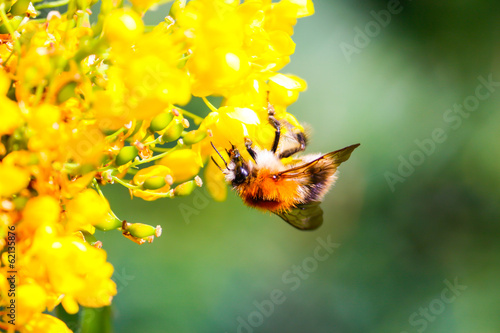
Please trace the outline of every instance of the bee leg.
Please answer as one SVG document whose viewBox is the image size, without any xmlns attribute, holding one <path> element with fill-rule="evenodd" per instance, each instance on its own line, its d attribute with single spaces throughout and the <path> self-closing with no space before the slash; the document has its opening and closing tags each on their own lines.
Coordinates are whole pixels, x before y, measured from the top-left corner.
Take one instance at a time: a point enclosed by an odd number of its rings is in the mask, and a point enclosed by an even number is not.
<svg viewBox="0 0 500 333">
<path fill-rule="evenodd" d="M 254 161 L 256 160 L 256 153 L 254 149 L 252 147 L 253 143 L 251 139 L 247 137 L 245 139 L 245 146 L 247 151 Z"/>
<path fill-rule="evenodd" d="M 291 156 L 301 151 L 304 151 L 306 147 L 307 142 L 307 138 L 303 132 L 299 132 L 295 134 L 294 133 L 294 137 L 297 142 L 296 146 L 281 152 L 280 153 L 278 157 L 281 158 L 286 158 Z"/>
<path fill-rule="evenodd" d="M 281 125 L 279 121 L 274 117 L 275 112 L 273 107 L 268 101 L 268 119 L 270 124 L 274 127 L 275 131 L 275 136 L 273 144 L 271 151 L 274 153 L 276 153 L 279 143 L 281 131 Z"/>
</svg>

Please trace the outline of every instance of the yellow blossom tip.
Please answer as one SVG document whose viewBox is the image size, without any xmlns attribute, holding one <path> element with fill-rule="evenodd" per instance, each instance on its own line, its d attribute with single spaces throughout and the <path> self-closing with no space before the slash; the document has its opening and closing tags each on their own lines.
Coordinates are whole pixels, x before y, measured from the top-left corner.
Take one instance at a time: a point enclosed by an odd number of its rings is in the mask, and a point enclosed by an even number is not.
<svg viewBox="0 0 500 333">
<path fill-rule="evenodd" d="M 197 175 L 194 179 L 196 184 L 198 187 L 202 187 L 203 183 L 202 179 L 198 176 Z"/>
<path fill-rule="evenodd" d="M 161 235 L 161 227 L 158 229 L 159 226 L 155 227 L 146 224 L 138 223 L 126 223 L 125 225 L 124 223 L 123 233 L 128 233 L 133 236 L 137 238 L 144 238 L 155 235 L 159 232 Z"/>
<path fill-rule="evenodd" d="M 160 237 L 162 233 L 162 229 L 160 225 L 157 225 L 156 228 L 155 233 L 155 237 Z"/>
<path fill-rule="evenodd" d="M 165 181 L 168 185 L 172 185 L 174 182 L 174 181 L 173 177 L 169 174 L 165 176 Z"/>
</svg>

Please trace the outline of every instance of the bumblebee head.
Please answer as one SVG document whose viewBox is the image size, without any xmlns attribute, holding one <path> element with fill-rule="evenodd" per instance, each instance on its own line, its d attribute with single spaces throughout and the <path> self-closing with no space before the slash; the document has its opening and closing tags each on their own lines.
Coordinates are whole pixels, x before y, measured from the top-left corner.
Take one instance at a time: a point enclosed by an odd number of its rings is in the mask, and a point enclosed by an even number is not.
<svg viewBox="0 0 500 333">
<path fill-rule="evenodd" d="M 232 185 L 235 186 L 239 185 L 245 182 L 249 175 L 249 167 L 248 163 L 244 160 L 239 151 L 233 144 L 231 149 L 229 150 L 228 154 L 230 158 L 230 162 L 228 168 L 233 174 L 231 178 L 233 178 L 231 181 Z"/>
<path fill-rule="evenodd" d="M 224 161 L 225 167 L 223 170 L 212 157 L 212 159 L 214 162 L 224 174 L 227 182 L 234 186 L 237 186 L 242 184 L 246 181 L 250 174 L 251 165 L 242 157 L 239 151 L 235 146 L 231 144 L 232 148 L 226 151 L 229 157 L 229 162 L 226 162 L 222 156 L 212 143 L 212 146 L 222 160 Z"/>
</svg>

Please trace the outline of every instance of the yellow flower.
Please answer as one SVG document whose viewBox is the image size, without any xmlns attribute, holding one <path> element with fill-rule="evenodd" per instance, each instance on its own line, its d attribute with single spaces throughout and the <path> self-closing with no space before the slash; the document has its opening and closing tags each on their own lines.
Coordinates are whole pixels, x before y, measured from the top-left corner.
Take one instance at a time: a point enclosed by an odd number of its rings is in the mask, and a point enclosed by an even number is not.
<svg viewBox="0 0 500 333">
<path fill-rule="evenodd" d="M 214 136 L 206 138 L 194 147 L 200 151 L 202 156 L 206 157 L 215 153 L 211 145 L 212 142 L 216 147 L 220 151 L 231 148 L 231 144 L 238 146 L 245 158 L 250 158 L 244 147 L 245 137 L 251 138 L 255 144 L 262 148 L 267 148 L 271 146 L 274 138 L 274 130 L 268 122 L 267 117 L 262 120 L 254 110 L 247 108 L 241 108 L 229 106 L 225 106 L 220 108 L 215 112 L 210 113 L 201 124 L 200 128 L 211 131 Z"/>
<path fill-rule="evenodd" d="M 213 49 L 207 45 L 207 49 L 198 48 L 188 62 L 188 67 L 193 76 L 194 81 L 193 86 L 193 94 L 197 96 L 206 96 L 211 94 L 222 95 L 228 95 L 228 92 L 241 82 L 241 80 L 247 77 L 250 70 L 250 63 L 247 54 L 238 48 L 230 48 L 224 47 Z"/>
<path fill-rule="evenodd" d="M 131 0 L 131 2 L 133 6 L 141 11 L 145 11 L 159 2 L 161 1 L 159 0 Z"/>
<path fill-rule="evenodd" d="M 116 9 L 107 15 L 104 25 L 104 36 L 111 42 L 119 42 L 130 43 L 138 39 L 142 34 L 144 30 L 144 24 L 141 18 L 137 13 L 130 9 Z"/>
<path fill-rule="evenodd" d="M 279 74 L 279 73 L 269 78 L 269 92 L 270 90 L 269 99 L 270 103 L 274 105 L 287 106 L 295 102 L 298 98 L 299 92 L 306 90 L 307 86 L 306 82 L 302 79 L 296 76 L 292 75 Z"/>
<path fill-rule="evenodd" d="M 106 260 L 106 253 L 101 249 L 94 248 L 83 242 L 78 237 L 70 236 L 58 237 L 53 229 L 46 227 L 37 230 L 35 241 L 17 265 L 24 266 L 24 273 L 39 281 L 43 282 L 53 295 L 57 295 L 59 301 L 54 304 L 49 297 L 46 304 L 50 309 L 61 301 L 67 312 L 75 314 L 78 310 L 78 304 L 85 306 L 98 307 L 110 304 L 112 296 L 116 294 L 116 285 L 111 279 L 113 268 Z"/>
<path fill-rule="evenodd" d="M 137 197 L 141 198 L 148 201 L 155 200 L 161 197 L 166 194 L 170 191 L 170 186 L 173 182 L 172 173 L 170 169 L 163 165 L 156 165 L 141 170 L 137 172 L 133 179 L 133 183 L 136 185 L 148 186 L 144 184 L 149 182 L 153 183 L 160 183 L 164 185 L 159 188 L 143 190 L 137 189 L 132 190 L 132 194 Z"/>
<path fill-rule="evenodd" d="M 217 201 L 224 201 L 227 197 L 227 191 L 228 193 L 227 186 L 225 180 L 224 174 L 220 171 L 213 161 L 209 161 L 206 166 L 204 175 L 206 188 L 213 199 Z"/>
<path fill-rule="evenodd" d="M 33 318 L 25 327 L 19 331 L 22 333 L 48 333 L 46 332 L 55 333 L 72 333 L 72 331 L 68 328 L 64 322 L 57 318 L 48 314 L 42 314 L 35 315 Z"/>
<path fill-rule="evenodd" d="M 171 170 L 173 179 L 177 183 L 182 182 L 190 179 L 197 175 L 202 165 L 202 163 L 199 154 L 190 149 L 182 149 L 178 150 L 174 150 L 161 159 L 158 163 L 167 167 Z"/>
<path fill-rule="evenodd" d="M 23 284 L 19 285 L 17 292 L 17 302 L 18 319 L 17 317 L 18 324 L 22 325 L 29 321 L 32 317 L 46 310 L 47 295 L 46 290 L 36 283 L 32 281 L 32 283 Z"/>
<path fill-rule="evenodd" d="M 0 106 L 1 104 L 0 113 L 0 136 L 7 134 L 12 134 L 15 129 L 21 125 L 23 120 L 19 109 L 18 105 L 7 97 L 5 96 L 9 88 L 10 84 L 10 80 L 7 75 L 0 71 Z"/>
<path fill-rule="evenodd" d="M 8 197 L 19 192 L 23 189 L 26 188 L 30 181 L 30 174 L 25 170 L 21 168 L 15 166 L 9 165 L 5 165 L 4 163 L 0 163 L 0 197 Z"/>
<path fill-rule="evenodd" d="M 61 144 L 61 136 L 64 135 L 61 130 L 61 111 L 56 105 L 44 104 L 30 109 L 28 124 L 33 129 L 33 133 L 28 144 L 31 151 L 38 151 L 46 149 L 57 149 Z"/>
<path fill-rule="evenodd" d="M 25 237 L 32 235 L 38 227 L 44 226 L 43 227 L 47 226 L 54 227 L 59 221 L 61 208 L 59 202 L 51 196 L 45 195 L 29 199 L 29 200 L 24 208 L 22 218 L 22 222 L 19 227 L 19 234 Z"/>
<path fill-rule="evenodd" d="M 205 163 L 204 177 L 208 192 L 217 200 L 225 200 L 228 191 L 223 175 L 208 157 L 212 156 L 223 165 L 211 144 L 218 148 L 223 159 L 229 159 L 225 150 L 237 145 L 243 155 L 248 155 L 243 144 L 248 137 L 259 148 L 270 149 L 276 132 L 268 120 L 268 101 L 274 106 L 276 118 L 286 120 L 293 128 L 281 130 L 302 130 L 300 124 L 286 109 L 306 87 L 305 82 L 296 76 L 278 73 L 289 61 L 296 47 L 291 37 L 297 18 L 312 14 L 314 10 L 311 0 L 249 0 L 208 0 L 176 1 L 164 21 L 146 32 L 141 16 L 159 0 L 131 0 L 133 8 L 104 1 L 99 21 L 91 27 L 86 9 L 96 0 L 77 1 L 75 15 L 62 15 L 56 11 L 49 12 L 47 19 L 31 20 L 33 10 L 25 0 L 15 0 L 7 15 L 28 15 L 13 35 L 0 34 L 0 159 L 0 250 L 0 308 L 9 305 L 7 275 L 9 268 L 9 232 L 15 227 L 18 310 L 16 332 L 70 332 L 63 322 L 42 312 L 51 311 L 60 304 L 70 313 L 76 313 L 80 306 L 97 307 L 109 305 L 116 292 L 116 285 L 111 279 L 113 269 L 94 234 L 95 227 L 105 230 L 119 229 L 125 237 L 139 244 L 150 242 L 161 234 L 161 228 L 122 221 L 111 211 L 107 200 L 101 196 L 99 186 L 109 183 L 120 184 L 130 189 L 131 193 L 146 200 L 189 195 L 203 184 L 198 174 Z M 223 96 L 222 106 L 202 118 L 178 107 L 187 104 L 193 96 Z M 137 169 L 132 182 L 124 177 Z M 19 16 L 10 23 L 23 19 Z M 199 127 L 190 128 L 189 122 Z"/>
<path fill-rule="evenodd" d="M 80 193 L 66 204 L 66 215 L 68 219 L 67 231 L 73 231 L 85 229 L 88 230 L 90 224 L 92 226 L 106 219 L 110 208 L 106 199 L 100 196 L 95 190 L 88 189 Z M 89 207 L 93 207 L 90 210 Z"/>
</svg>

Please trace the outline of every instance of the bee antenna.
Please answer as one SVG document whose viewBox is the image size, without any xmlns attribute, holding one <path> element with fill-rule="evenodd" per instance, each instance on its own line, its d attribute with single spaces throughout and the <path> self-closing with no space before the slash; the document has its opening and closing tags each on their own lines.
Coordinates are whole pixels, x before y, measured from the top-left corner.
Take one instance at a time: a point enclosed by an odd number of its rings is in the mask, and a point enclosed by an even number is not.
<svg viewBox="0 0 500 333">
<path fill-rule="evenodd" d="M 213 148 L 224 162 L 224 163 L 226 167 L 227 170 L 228 166 L 227 163 L 219 152 L 214 145 L 213 142 L 210 142 Z M 217 163 L 216 164 L 218 167 Z M 215 160 L 214 161 L 215 163 Z M 220 170 L 220 167 L 219 168 Z"/>
<path fill-rule="evenodd" d="M 212 155 L 211 158 L 211 159 L 219 169 L 221 172 L 222 170 L 222 169 L 218 164 L 213 157 Z"/>
</svg>

